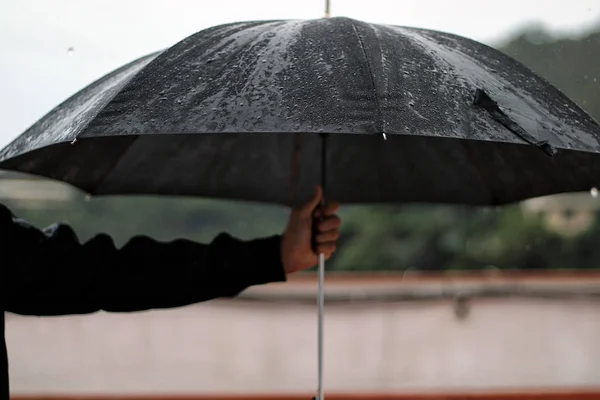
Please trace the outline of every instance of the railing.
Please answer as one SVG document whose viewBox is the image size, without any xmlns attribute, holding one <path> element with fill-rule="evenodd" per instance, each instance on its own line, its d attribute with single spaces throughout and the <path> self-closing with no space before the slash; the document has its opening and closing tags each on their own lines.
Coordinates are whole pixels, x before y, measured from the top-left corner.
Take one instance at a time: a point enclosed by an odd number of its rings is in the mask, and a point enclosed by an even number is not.
<svg viewBox="0 0 600 400">
<path fill-rule="evenodd" d="M 454 393 L 450 394 L 442 393 L 412 394 L 325 394 L 326 400 L 600 400 L 600 388 L 596 390 L 530 391 L 490 392 L 472 393 Z M 40 395 L 34 396 L 26 396 L 20 395 L 11 397 L 12 400 L 168 400 L 276 400 L 308 400 L 312 399 L 312 394 L 300 395 L 279 394 L 261 395 L 190 395 L 186 396 L 178 395 L 128 395 L 124 396 L 114 395 L 82 395 L 78 396 L 72 395 L 58 396 L 60 395 L 44 396 Z"/>
</svg>

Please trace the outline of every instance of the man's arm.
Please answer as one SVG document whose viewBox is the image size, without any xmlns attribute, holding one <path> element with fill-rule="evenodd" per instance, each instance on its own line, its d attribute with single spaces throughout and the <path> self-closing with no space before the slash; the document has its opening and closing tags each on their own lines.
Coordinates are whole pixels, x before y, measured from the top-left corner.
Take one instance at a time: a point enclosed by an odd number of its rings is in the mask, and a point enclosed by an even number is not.
<svg viewBox="0 0 600 400">
<path fill-rule="evenodd" d="M 73 229 L 66 225 L 57 225 L 42 231 L 17 218 L 5 207 L 0 204 L 0 237 L 2 249 L 3 301 L 5 311 L 31 315 L 55 315 L 91 313 L 100 310 L 125 312 L 182 306 L 221 297 L 233 297 L 249 286 L 286 280 L 281 258 L 281 238 L 277 236 L 244 242 L 223 233 L 209 244 L 201 244 L 186 240 L 178 240 L 166 243 L 137 235 L 121 248 L 117 248 L 109 236 L 99 235 L 84 243 L 80 243 Z"/>
</svg>

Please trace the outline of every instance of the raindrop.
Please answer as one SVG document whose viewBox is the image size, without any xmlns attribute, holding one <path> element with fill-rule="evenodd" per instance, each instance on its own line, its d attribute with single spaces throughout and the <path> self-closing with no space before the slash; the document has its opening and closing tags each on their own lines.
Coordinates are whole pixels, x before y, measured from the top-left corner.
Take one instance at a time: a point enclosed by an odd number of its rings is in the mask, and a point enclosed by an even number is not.
<svg viewBox="0 0 600 400">
<path fill-rule="evenodd" d="M 415 104 L 414 101 L 410 101 L 409 104 L 410 107 L 414 107 Z"/>
<path fill-rule="evenodd" d="M 75 51 L 73 47 L 69 47 L 67 50 L 67 54 L 70 56 L 73 56 Z"/>
<path fill-rule="evenodd" d="M 91 200 L 92 196 L 90 194 L 86 194 L 84 198 L 85 201 L 87 202 Z"/>
<path fill-rule="evenodd" d="M 383 139 L 386 140 L 387 140 L 387 136 L 385 132 L 383 134 L 382 132 Z"/>
<path fill-rule="evenodd" d="M 205 62 L 207 63 L 211 63 L 215 61 L 215 59 L 213 58 L 209 59 Z"/>
<path fill-rule="evenodd" d="M 594 187 L 590 190 L 590 193 L 593 198 L 597 198 L 598 196 L 598 189 Z"/>
<path fill-rule="evenodd" d="M 597 82 L 597 78 L 594 78 L 593 81 L 596 82 Z"/>
<path fill-rule="evenodd" d="M 77 138 L 73 139 L 73 141 L 71 143 L 71 145 L 73 145 L 77 143 Z"/>
</svg>

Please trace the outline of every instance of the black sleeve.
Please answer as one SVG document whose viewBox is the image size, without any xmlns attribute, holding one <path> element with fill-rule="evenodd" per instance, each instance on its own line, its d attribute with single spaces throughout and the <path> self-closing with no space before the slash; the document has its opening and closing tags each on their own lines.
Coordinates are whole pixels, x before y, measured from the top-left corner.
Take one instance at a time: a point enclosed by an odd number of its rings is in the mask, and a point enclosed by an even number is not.
<svg viewBox="0 0 600 400">
<path fill-rule="evenodd" d="M 1 262 L 4 311 L 29 315 L 57 315 L 90 313 L 102 310 L 117 312 L 126 312 L 183 306 L 220 297 L 234 297 L 249 286 L 286 280 L 280 254 L 280 235 L 249 241 L 241 241 L 223 233 L 207 245 L 185 240 L 159 242 L 145 236 L 136 236 L 121 248 L 117 248 L 109 236 L 101 234 L 84 243 L 80 243 L 73 229 L 67 225 L 56 225 L 41 231 L 15 216 L 0 203 L 0 237 L 2 249 Z"/>
</svg>

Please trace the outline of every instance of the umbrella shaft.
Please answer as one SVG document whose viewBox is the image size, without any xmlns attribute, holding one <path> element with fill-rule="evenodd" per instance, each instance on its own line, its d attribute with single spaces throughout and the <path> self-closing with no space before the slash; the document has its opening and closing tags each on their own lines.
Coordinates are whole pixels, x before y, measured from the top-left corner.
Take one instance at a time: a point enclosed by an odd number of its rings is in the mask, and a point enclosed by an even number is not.
<svg viewBox="0 0 600 400">
<path fill-rule="evenodd" d="M 327 143 L 328 135 L 324 133 L 320 135 L 321 137 L 321 184 L 322 190 L 321 207 L 325 206 L 326 192 L 327 170 Z"/>
<path fill-rule="evenodd" d="M 324 400 L 323 387 L 323 361 L 324 357 L 323 353 L 323 323 L 324 301 L 324 289 L 325 267 L 325 257 L 323 253 L 319 254 L 318 277 L 318 297 L 317 301 L 318 309 L 318 393 L 317 400 Z M 326 202 L 326 195 L 327 167 L 326 163 L 327 153 L 327 141 L 328 135 L 325 133 L 320 134 L 322 147 L 321 150 L 321 183 L 322 191 L 321 208 L 324 209 Z M 320 218 L 324 218 L 322 214 Z"/>
<path fill-rule="evenodd" d="M 324 300 L 324 287 L 325 265 L 325 258 L 323 253 L 319 254 L 318 279 L 318 395 L 317 400 L 324 400 L 323 389 L 323 322 Z"/>
</svg>

